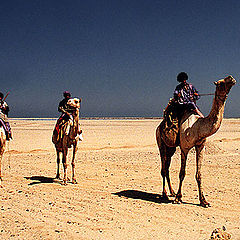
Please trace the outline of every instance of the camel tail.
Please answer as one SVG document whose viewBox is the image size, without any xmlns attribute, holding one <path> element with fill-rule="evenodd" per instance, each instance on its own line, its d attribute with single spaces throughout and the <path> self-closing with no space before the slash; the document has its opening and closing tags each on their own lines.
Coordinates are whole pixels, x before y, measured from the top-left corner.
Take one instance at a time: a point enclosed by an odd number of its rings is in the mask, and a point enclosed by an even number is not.
<svg viewBox="0 0 240 240">
<path fill-rule="evenodd" d="M 159 147 L 160 147 L 161 138 L 160 131 L 160 125 L 159 125 L 156 130 L 156 140 Z"/>
<path fill-rule="evenodd" d="M 52 136 L 52 143 L 56 146 L 58 141 L 57 140 L 58 135 L 56 130 L 54 129 Z"/>
<path fill-rule="evenodd" d="M 4 134 L 1 130 L 0 141 L 0 155 L 2 155 L 4 153 L 5 149 L 5 144 L 6 140 L 4 138 Z"/>
</svg>

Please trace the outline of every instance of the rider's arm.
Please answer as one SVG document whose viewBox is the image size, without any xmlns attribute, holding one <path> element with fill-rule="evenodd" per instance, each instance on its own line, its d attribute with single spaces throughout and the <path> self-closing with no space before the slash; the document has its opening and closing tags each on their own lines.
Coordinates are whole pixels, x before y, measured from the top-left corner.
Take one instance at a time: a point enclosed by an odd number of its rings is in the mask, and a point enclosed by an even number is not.
<svg viewBox="0 0 240 240">
<path fill-rule="evenodd" d="M 198 92 L 194 86 L 191 88 L 193 89 L 193 93 L 194 99 L 195 101 L 199 99 L 200 97 L 199 93 Z"/>
<path fill-rule="evenodd" d="M 59 106 L 58 109 L 59 112 L 66 113 L 66 110 L 62 107 L 64 106 Z"/>
<path fill-rule="evenodd" d="M 70 117 L 71 117 L 71 115 L 69 111 L 68 113 L 68 108 L 67 110 L 63 104 L 61 104 L 61 101 L 58 108 L 58 111 L 66 114 Z"/>
<path fill-rule="evenodd" d="M 65 107 L 64 109 L 65 103 L 63 99 L 59 104 L 58 109 L 59 112 L 66 113 Z"/>
<path fill-rule="evenodd" d="M 175 89 L 173 96 L 175 101 L 177 102 L 181 96 L 180 90 L 179 92 L 178 89 Z"/>
</svg>

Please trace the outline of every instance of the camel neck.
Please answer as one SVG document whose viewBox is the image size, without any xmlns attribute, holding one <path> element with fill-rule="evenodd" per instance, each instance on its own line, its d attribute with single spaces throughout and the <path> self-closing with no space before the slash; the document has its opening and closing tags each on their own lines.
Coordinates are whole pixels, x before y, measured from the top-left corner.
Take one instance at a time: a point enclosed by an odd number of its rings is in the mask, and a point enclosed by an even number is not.
<svg viewBox="0 0 240 240">
<path fill-rule="evenodd" d="M 74 112 L 73 117 L 74 118 L 73 125 L 71 128 L 70 133 L 70 137 L 73 141 L 74 140 L 78 133 L 79 117 L 79 110 L 76 110 L 76 112 Z"/>
<path fill-rule="evenodd" d="M 77 122 L 78 125 L 79 119 L 79 110 L 77 109 L 74 115 L 74 121 Z"/>
<path fill-rule="evenodd" d="M 213 134 L 219 129 L 223 118 L 225 102 L 226 102 L 226 97 L 224 98 L 220 98 L 215 92 L 215 96 L 213 101 L 212 108 L 208 116 L 207 117 L 202 119 L 204 123 L 203 125 L 202 123 L 203 128 L 201 132 L 201 136 L 202 134 L 204 138 L 209 136 Z"/>
</svg>

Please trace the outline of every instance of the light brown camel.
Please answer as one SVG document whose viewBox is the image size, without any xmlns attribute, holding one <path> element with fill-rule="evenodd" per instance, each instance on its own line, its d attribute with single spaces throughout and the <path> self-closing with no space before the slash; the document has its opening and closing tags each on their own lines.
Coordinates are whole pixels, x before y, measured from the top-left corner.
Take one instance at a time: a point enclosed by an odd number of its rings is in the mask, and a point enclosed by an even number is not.
<svg viewBox="0 0 240 240">
<path fill-rule="evenodd" d="M 52 140 L 55 146 L 57 154 L 57 171 L 56 178 L 60 180 L 60 153 L 62 153 L 62 161 L 64 170 L 64 174 L 63 183 L 65 186 L 67 183 L 67 158 L 68 148 L 72 148 L 70 147 L 73 146 L 72 164 L 72 183 L 76 185 L 77 182 L 75 178 L 75 162 L 74 162 L 77 149 L 77 143 L 79 139 L 79 114 L 80 104 L 81 100 L 77 98 L 72 98 L 74 99 L 69 99 L 67 103 L 73 110 L 73 121 L 69 121 L 64 125 L 63 126 L 62 132 L 63 134 L 59 141 L 57 141 L 57 133 L 55 130 L 53 133 Z"/>
<path fill-rule="evenodd" d="M 171 196 L 175 196 L 175 200 L 174 202 L 178 203 L 182 202 L 182 194 L 181 190 L 183 181 L 185 176 L 185 172 L 187 156 L 189 151 L 194 146 L 196 150 L 196 180 L 198 185 L 200 205 L 204 207 L 210 206 L 210 204 L 206 201 L 202 190 L 201 181 L 201 171 L 203 156 L 203 152 L 206 138 L 214 134 L 220 127 L 223 117 L 225 103 L 229 92 L 231 88 L 237 81 L 231 76 L 225 78 L 216 82 L 215 83 L 216 87 L 215 96 L 213 102 L 212 108 L 208 116 L 204 118 L 201 118 L 193 113 L 186 112 L 183 116 L 180 123 L 180 141 L 179 145 L 181 149 L 181 166 L 179 176 L 180 179 L 179 188 L 176 196 L 172 188 L 169 175 L 169 169 L 171 161 L 171 158 L 175 152 L 177 146 L 167 146 L 163 140 L 163 133 L 162 129 L 164 124 L 160 124 L 156 130 L 156 135 L 157 143 L 159 148 L 162 166 L 161 167 L 161 173 L 163 180 L 163 197 L 167 197 L 167 193 L 165 187 L 165 179 L 167 179 L 168 184 Z"/>
<path fill-rule="evenodd" d="M 2 160 L 3 154 L 5 150 L 6 142 L 6 136 L 5 131 L 3 127 L 0 127 L 0 187 L 2 187 L 1 183 L 2 181 L 2 174 L 1 170 Z"/>
</svg>

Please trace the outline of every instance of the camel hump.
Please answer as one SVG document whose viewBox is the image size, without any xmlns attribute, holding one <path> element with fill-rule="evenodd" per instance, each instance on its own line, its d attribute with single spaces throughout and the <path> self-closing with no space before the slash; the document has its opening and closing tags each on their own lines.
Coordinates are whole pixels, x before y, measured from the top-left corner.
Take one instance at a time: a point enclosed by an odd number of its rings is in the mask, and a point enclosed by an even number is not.
<svg viewBox="0 0 240 240">
<path fill-rule="evenodd" d="M 161 132 L 161 136 L 166 145 L 170 147 L 174 147 L 178 145 L 179 145 L 179 120 L 180 122 L 177 106 L 171 98 L 167 106 L 164 111 L 163 121 L 161 122 L 160 127 Z"/>
<path fill-rule="evenodd" d="M 179 104 L 177 103 L 172 99 L 171 98 L 167 106 L 164 111 L 163 121 L 162 122 L 160 127 L 161 131 L 161 136 L 166 145 L 170 147 L 175 147 L 179 145 L 180 143 L 180 138 L 179 134 L 180 130 L 180 124 L 185 117 L 195 113 L 191 109 L 185 105 Z"/>
</svg>

